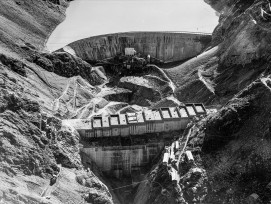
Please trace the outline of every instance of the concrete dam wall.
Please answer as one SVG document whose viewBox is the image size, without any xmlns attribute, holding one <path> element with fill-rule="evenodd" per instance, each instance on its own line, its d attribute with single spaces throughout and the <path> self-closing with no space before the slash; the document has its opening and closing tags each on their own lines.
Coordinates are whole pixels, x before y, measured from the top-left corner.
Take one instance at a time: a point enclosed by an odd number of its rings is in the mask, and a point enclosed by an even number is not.
<svg viewBox="0 0 271 204">
<path fill-rule="evenodd" d="M 169 62 L 185 60 L 195 56 L 202 52 L 208 46 L 212 39 L 211 34 L 197 33 L 189 33 L 167 32 L 129 32 L 127 33 L 119 33 L 103 35 L 88 38 L 76 41 L 61 49 L 77 56 L 85 60 L 101 60 L 107 58 L 114 57 L 118 53 L 124 53 L 125 47 L 131 47 L 135 48 L 137 52 L 143 55 L 147 55 L 149 54 L 153 57 L 157 58 L 165 62 Z"/>
<path fill-rule="evenodd" d="M 160 142 L 156 143 L 143 145 L 123 146 L 99 147 L 95 147 L 83 148 L 81 151 L 88 155 L 92 161 L 94 161 L 99 168 L 104 172 L 110 175 L 113 175 L 117 177 L 121 177 L 121 175 L 130 175 L 133 170 L 138 170 L 148 164 L 163 150 L 164 146 L 164 142 Z"/>
</svg>

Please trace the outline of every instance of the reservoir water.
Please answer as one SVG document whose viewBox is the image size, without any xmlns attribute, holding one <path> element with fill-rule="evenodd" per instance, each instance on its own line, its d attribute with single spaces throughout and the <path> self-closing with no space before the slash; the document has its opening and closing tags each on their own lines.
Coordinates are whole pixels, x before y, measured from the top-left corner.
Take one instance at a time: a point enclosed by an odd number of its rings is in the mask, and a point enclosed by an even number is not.
<svg viewBox="0 0 271 204">
<path fill-rule="evenodd" d="M 97 35 L 120 32 L 139 31 L 178 31 L 201 32 L 211 33 L 218 23 L 218 17 L 212 8 L 202 0 L 76 0 L 71 2 L 69 7 L 66 12 L 66 20 L 56 28 L 50 37 L 47 43 L 47 47 L 49 51 L 53 51 L 62 47 L 74 41 L 85 38 Z"/>
</svg>

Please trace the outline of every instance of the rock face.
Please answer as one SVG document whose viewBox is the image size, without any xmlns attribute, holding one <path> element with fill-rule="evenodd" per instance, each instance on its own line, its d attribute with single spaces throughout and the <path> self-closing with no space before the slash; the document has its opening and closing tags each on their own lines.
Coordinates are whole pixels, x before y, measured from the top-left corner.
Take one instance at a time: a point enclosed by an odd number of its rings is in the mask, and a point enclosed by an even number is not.
<svg viewBox="0 0 271 204">
<path fill-rule="evenodd" d="M 162 33 L 152 32 L 124 33 L 100 36 L 73 42 L 66 50 L 73 51 L 78 57 L 65 53 L 44 54 L 40 52 L 44 47 L 44 43 L 50 33 L 64 18 L 64 13 L 68 1 L 60 0 L 7 0 L 0 3 L 1 26 L 0 31 L 0 46 L 1 50 L 0 61 L 0 150 L 0 202 L 8 203 L 66 203 L 73 202 L 112 203 L 111 191 L 100 182 L 101 177 L 97 178 L 83 169 L 82 160 L 79 154 L 79 138 L 77 133 L 67 128 L 60 129 L 60 118 L 87 118 L 95 114 L 114 113 L 118 111 L 133 111 L 143 107 L 130 106 L 126 103 L 157 107 L 167 104 L 182 104 L 173 98 L 175 93 L 181 102 L 205 102 L 211 104 L 228 104 L 218 112 L 201 120 L 196 120 L 188 146 L 195 158 L 195 166 L 189 167 L 184 166 L 179 184 L 174 186 L 165 166 L 158 162 L 138 188 L 135 198 L 135 203 L 189 203 L 197 202 L 214 203 L 242 203 L 249 194 L 257 193 L 265 204 L 271 200 L 269 189 L 265 187 L 270 181 L 271 176 L 270 139 L 271 85 L 270 66 L 270 21 L 261 16 L 261 8 L 268 10 L 268 4 L 264 1 L 205 0 L 221 13 L 219 26 L 213 32 L 212 48 L 197 57 L 210 41 L 210 36 L 182 33 Z M 166 70 L 167 76 L 159 68 L 149 67 L 145 73 L 139 73 L 135 76 L 127 76 L 115 81 L 115 87 L 107 87 L 107 77 L 102 67 L 93 68 L 83 60 L 92 61 L 114 56 L 129 45 L 144 55 L 149 54 L 164 61 L 178 61 L 197 56 L 182 65 Z M 61 173 L 59 186 L 51 194 L 51 200 L 46 200 L 40 196 L 46 187 L 51 175 Z M 116 100 L 121 102 L 108 101 Z"/>
<path fill-rule="evenodd" d="M 59 1 L 59 4 L 54 4 L 58 1 L 50 1 L 38 0 L 34 1 L 28 0 L 23 1 L 21 0 L 10 0 L 6 1 L 2 1 L 0 11 L 2 17 L 0 21 L 2 25 L 0 31 L 1 35 L 0 44 L 2 50 L 10 49 L 18 53 L 22 54 L 21 46 L 29 46 L 35 48 L 39 50 L 43 49 L 46 40 L 48 36 L 55 28 L 58 24 L 64 20 L 65 14 L 64 16 L 65 10 L 68 5 L 67 0 Z"/>
<path fill-rule="evenodd" d="M 160 164 L 155 166 L 155 167 L 147 176 L 146 182 L 141 183 L 138 188 L 138 190 L 135 196 L 134 203 L 137 204 L 142 204 L 153 203 L 157 204 L 168 203 L 172 204 L 175 203 L 181 203 L 183 200 L 180 194 L 179 190 L 176 186 L 172 185 L 171 178 L 167 170 L 166 165 L 165 167 L 162 163 L 158 163 Z"/>
<path fill-rule="evenodd" d="M 207 1 L 221 13 L 220 22 L 213 34 L 213 46 L 218 46 L 205 53 L 181 65 L 171 69 L 165 70 L 176 84 L 177 88 L 176 92 L 179 100 L 199 101 L 214 104 L 225 103 L 236 94 L 255 80 L 268 69 L 270 58 L 270 22 L 264 20 L 261 16 L 261 6 L 267 10 L 268 4 L 264 1 L 240 1 L 236 2 L 230 1 Z M 190 90 L 198 90 L 197 94 L 189 95 Z"/>
<path fill-rule="evenodd" d="M 4 54 L 0 54 L 0 62 L 4 65 L 5 65 L 11 69 L 13 71 L 21 75 L 22 76 L 26 76 L 25 64 L 18 60 L 14 59 L 10 57 L 5 56 Z"/>
<path fill-rule="evenodd" d="M 144 106 L 150 106 L 152 103 L 160 101 L 163 98 L 172 94 L 173 93 L 167 82 L 159 78 L 145 76 L 143 77 L 134 77 L 130 76 L 132 77 L 124 77 L 120 79 L 119 86 L 120 87 L 130 90 L 133 92 L 130 103 L 139 105 Z"/>
<path fill-rule="evenodd" d="M 8 93 L 2 90 L 1 91 L 1 152 L 1 159 L 3 170 L 11 174 L 17 174 L 14 170 L 15 166 L 19 170 L 23 171 L 27 175 L 38 175 L 44 177 L 59 171 L 56 161 L 66 167 L 78 168 L 81 166 L 80 157 L 78 151 L 79 139 L 78 135 L 74 135 L 67 131 L 59 131 L 60 126 L 55 121 L 53 126 L 48 126 L 42 125 L 40 117 L 40 108 L 38 104 L 25 98 L 19 98 L 13 93 Z M 45 119 L 46 123 L 53 120 L 51 118 Z M 4 164 L 6 160 L 8 163 Z"/>
<path fill-rule="evenodd" d="M 116 56 L 116 54 L 120 53 L 124 53 L 124 49 L 127 47 L 134 47 L 137 52 L 146 56 L 149 54 L 153 57 L 157 58 L 165 62 L 179 61 L 187 59 L 195 56 L 202 52 L 208 45 L 211 40 L 211 36 L 207 34 L 179 33 L 148 32 L 131 32 L 129 33 L 119 33 L 92 37 L 77 41 L 72 43 L 67 46 L 68 49 L 64 48 L 64 50 L 69 50 L 69 52 L 75 53 L 79 57 L 87 61 L 91 61 L 100 60 Z"/>
<path fill-rule="evenodd" d="M 108 188 L 99 180 L 97 176 L 90 171 L 91 172 L 87 172 L 83 171 L 79 173 L 78 173 L 76 177 L 77 182 L 81 184 L 81 185 L 91 189 L 91 191 L 90 191 L 84 195 L 85 199 L 88 203 L 107 204 L 113 204 L 113 200 L 111 195 L 109 192 Z"/>
<path fill-rule="evenodd" d="M 194 147 L 200 157 L 204 167 L 209 175 L 208 179 L 211 185 L 211 190 L 206 198 L 205 202 L 210 203 L 246 203 L 247 197 L 253 193 L 257 193 L 260 197 L 263 203 L 268 203 L 271 198 L 270 191 L 267 186 L 270 181 L 270 133 L 270 105 L 269 103 L 271 95 L 270 82 L 270 75 L 254 82 L 235 97 L 224 107 L 219 112 L 209 116 L 204 120 L 198 123 L 196 128 L 189 143 L 190 147 Z M 201 148 L 201 152 L 197 151 Z"/>
<path fill-rule="evenodd" d="M 55 104 L 57 108 L 62 106 L 70 95 L 65 93 L 65 84 L 68 91 L 76 93 L 70 97 L 78 98 L 79 106 L 96 93 L 96 88 L 89 83 L 96 84 L 104 83 L 103 68 L 92 70 L 91 66 L 79 59 L 66 54 L 43 54 L 39 51 L 44 49 L 44 43 L 52 31 L 65 18 L 64 13 L 68 4 L 66 0 L 9 0 L 0 2 L 0 20 L 1 24 L 0 33 L 0 148 L 0 203 L 10 204 L 19 203 L 52 203 L 52 204 L 85 202 L 106 203 L 112 203 L 112 199 L 108 191 L 100 181 L 96 179 L 96 183 L 100 183 L 100 186 L 93 188 L 79 184 L 76 180 L 76 174 L 84 172 L 79 149 L 79 135 L 68 128 L 60 129 L 60 118 L 64 110 L 54 113 Z M 49 200 L 42 196 L 49 185 L 49 181 L 53 174 L 60 174 L 56 186 L 52 187 Z M 67 106 L 75 107 L 76 100 L 71 100 Z M 73 87 L 69 91 L 69 85 L 75 83 L 79 88 Z M 62 95 L 66 97 L 62 100 L 53 102 L 56 98 L 62 99 Z M 78 71 L 82 73 L 82 77 L 78 76 Z M 67 68 L 65 73 L 62 68 Z M 70 77 L 76 75 L 74 79 Z M 56 74 L 51 71 L 56 71 Z"/>
<path fill-rule="evenodd" d="M 91 66 L 91 65 L 84 61 L 80 58 L 73 56 L 68 53 L 64 52 L 57 52 L 51 54 L 47 53 L 41 54 L 35 53 L 33 57 L 29 58 L 28 59 L 46 70 L 53 72 L 60 76 L 67 77 L 80 76 L 85 79 L 92 85 L 99 85 L 103 83 L 108 79 L 100 74 L 100 73 L 104 74 L 101 70 L 97 70 Z"/>
<path fill-rule="evenodd" d="M 247 198 L 255 192 L 259 196 L 258 200 L 254 199 L 253 203 L 267 203 L 271 201 L 270 184 L 270 97 L 271 84 L 270 67 L 270 20 L 261 17 L 261 7 L 270 13 L 268 2 L 262 1 L 233 1 L 205 0 L 221 13 L 220 22 L 213 34 L 213 48 L 199 56 L 177 67 L 166 70 L 170 77 L 176 83 L 178 99 L 182 101 L 200 101 L 212 104 L 226 104 L 223 108 L 203 119 L 196 119 L 196 126 L 192 129 L 192 133 L 187 146 L 192 152 L 195 159 L 195 164 L 201 168 L 201 179 L 194 180 L 190 170 L 178 183 L 182 185 L 183 195 L 179 192 L 175 198 L 184 199 L 172 201 L 170 196 L 160 196 L 159 191 L 151 185 L 141 184 L 136 195 L 136 202 L 149 203 L 150 199 L 155 203 L 195 203 L 200 196 L 202 203 L 250 203 Z M 160 188 L 165 188 L 170 194 L 177 191 L 168 187 L 169 178 L 165 178 L 166 172 L 160 162 L 156 168 L 158 173 L 148 175 L 148 180 L 157 181 L 163 186 L 156 185 Z M 195 181 L 204 188 L 194 188 Z M 195 191 L 197 196 L 192 196 Z"/>
</svg>

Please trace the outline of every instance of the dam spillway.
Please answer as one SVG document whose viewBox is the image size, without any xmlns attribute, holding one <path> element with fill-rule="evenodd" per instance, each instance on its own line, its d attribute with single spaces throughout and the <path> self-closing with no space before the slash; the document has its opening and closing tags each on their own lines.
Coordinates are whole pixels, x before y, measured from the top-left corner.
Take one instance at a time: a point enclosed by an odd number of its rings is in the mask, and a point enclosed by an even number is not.
<svg viewBox="0 0 271 204">
<path fill-rule="evenodd" d="M 210 43 L 212 39 L 211 34 L 206 33 L 174 32 L 128 32 L 124 33 L 119 33 L 96 36 L 76 41 L 68 45 L 59 51 L 65 51 L 75 55 L 87 61 L 91 61 L 102 60 L 108 58 L 114 57 L 119 53 L 123 53 L 126 47 L 134 47 L 140 54 L 145 55 L 151 54 L 151 56 L 163 61 L 163 62 L 167 62 L 182 61 L 196 56 L 206 49 Z"/>
</svg>

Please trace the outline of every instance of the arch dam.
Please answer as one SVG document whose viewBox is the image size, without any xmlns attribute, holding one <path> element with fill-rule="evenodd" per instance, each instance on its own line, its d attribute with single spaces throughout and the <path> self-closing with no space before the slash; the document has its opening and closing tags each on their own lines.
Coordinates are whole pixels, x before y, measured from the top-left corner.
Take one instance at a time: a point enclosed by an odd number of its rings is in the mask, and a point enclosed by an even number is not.
<svg viewBox="0 0 271 204">
<path fill-rule="evenodd" d="M 74 42 L 59 50 L 68 52 L 81 58 L 86 61 L 95 61 L 113 57 L 120 53 L 124 53 L 125 47 L 134 47 L 138 53 L 145 55 L 151 54 L 150 55 L 166 63 L 170 62 L 181 61 L 194 57 L 206 49 L 210 43 L 212 39 L 211 33 L 199 33 L 175 31 L 173 32 L 130 32 L 109 34 L 96 36 L 83 39 Z"/>
</svg>

